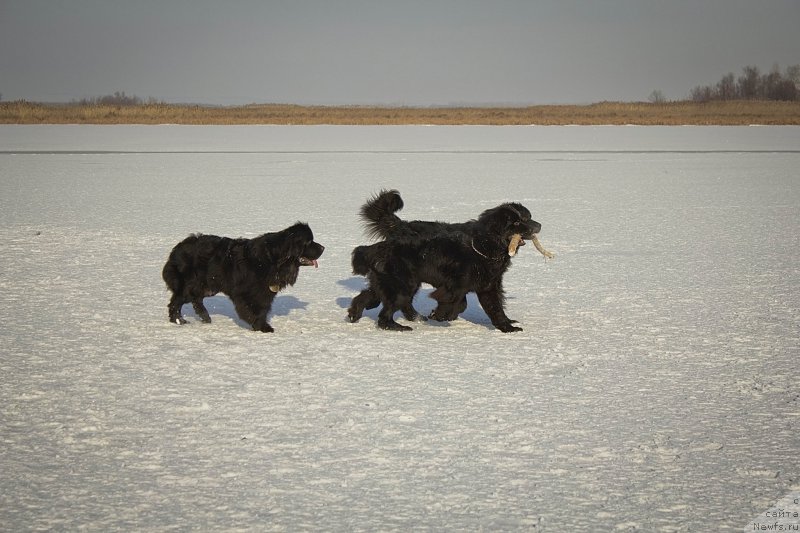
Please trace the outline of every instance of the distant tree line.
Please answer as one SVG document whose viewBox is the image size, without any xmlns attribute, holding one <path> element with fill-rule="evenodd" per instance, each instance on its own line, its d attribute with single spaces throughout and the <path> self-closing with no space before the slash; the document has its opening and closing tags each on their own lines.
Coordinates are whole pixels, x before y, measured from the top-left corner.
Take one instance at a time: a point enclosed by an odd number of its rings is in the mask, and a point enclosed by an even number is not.
<svg viewBox="0 0 800 533">
<path fill-rule="evenodd" d="M 150 96 L 146 101 L 139 97 L 131 95 L 127 95 L 124 91 L 117 91 L 112 95 L 108 95 L 91 98 L 85 98 L 73 103 L 76 103 L 80 105 L 96 105 L 119 106 L 136 106 L 146 104 L 151 105 L 164 103 Z"/>
<path fill-rule="evenodd" d="M 737 77 L 731 72 L 724 76 L 715 85 L 697 86 L 690 91 L 690 101 L 701 103 L 715 101 L 746 100 L 785 101 L 800 101 L 800 65 L 789 66 L 782 72 L 776 63 L 769 72 L 762 74 L 757 66 L 745 66 L 741 75 Z M 118 91 L 114 94 L 71 101 L 72 104 L 87 106 L 96 106 L 100 105 L 120 107 L 124 106 L 163 105 L 164 101 L 149 96 L 146 100 L 134 95 L 128 95 L 123 91 Z M 661 90 L 654 90 L 647 99 L 652 103 L 662 104 L 668 102 Z M 2 93 L 0 93 L 0 103 L 2 100 Z"/>
<path fill-rule="evenodd" d="M 732 72 L 726 75 L 714 85 L 698 86 L 691 90 L 691 100 L 695 102 L 702 102 L 732 100 L 756 100 L 795 101 L 800 100 L 800 65 L 788 66 L 782 74 L 777 63 L 769 73 L 762 74 L 756 66 L 748 66 L 743 68 L 743 72 L 737 79 Z"/>
</svg>

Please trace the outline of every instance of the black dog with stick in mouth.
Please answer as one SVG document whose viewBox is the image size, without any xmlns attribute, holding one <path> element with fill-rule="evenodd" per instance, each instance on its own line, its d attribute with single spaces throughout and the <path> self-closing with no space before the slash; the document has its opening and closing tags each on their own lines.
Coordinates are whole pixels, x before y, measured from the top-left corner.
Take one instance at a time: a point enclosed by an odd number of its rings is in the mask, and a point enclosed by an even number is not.
<svg viewBox="0 0 800 533">
<path fill-rule="evenodd" d="M 453 320 L 466 309 L 466 294 L 473 291 L 495 327 L 505 332 L 521 330 L 505 315 L 502 276 L 510 265 L 510 259 L 527 238 L 538 244 L 536 237 L 542 226 L 531 219 L 530 212 L 519 203 L 506 203 L 485 211 L 475 220 L 457 224 L 422 221 L 403 221 L 394 214 L 404 206 L 397 191 L 383 191 L 363 206 L 361 212 L 369 233 L 387 239 L 372 245 L 356 247 L 352 256 L 353 272 L 368 277 L 369 286 L 352 300 L 348 315 L 352 322 L 358 321 L 365 310 L 384 304 L 377 321 L 380 328 L 398 330 L 411 329 L 394 322 L 394 311 L 401 310 L 409 321 L 419 317 L 412 304 L 413 297 L 423 281 L 437 287 L 431 295 L 439 304 L 429 317 L 438 320 Z"/>
</svg>

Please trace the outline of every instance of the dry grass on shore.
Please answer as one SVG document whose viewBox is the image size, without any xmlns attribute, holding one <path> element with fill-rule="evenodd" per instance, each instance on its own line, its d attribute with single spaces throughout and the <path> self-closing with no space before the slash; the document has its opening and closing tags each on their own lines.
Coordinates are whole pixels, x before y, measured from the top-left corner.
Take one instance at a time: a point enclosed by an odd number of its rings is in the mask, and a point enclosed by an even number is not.
<svg viewBox="0 0 800 533">
<path fill-rule="evenodd" d="M 271 104 L 225 107 L 161 104 L 122 106 L 67 104 L 42 104 L 23 102 L 0 102 L 0 124 L 178 124 L 197 125 L 284 124 L 303 125 L 401 125 L 420 124 L 443 125 L 621 125 L 625 124 L 648 125 L 800 125 L 800 102 L 738 101 L 699 103 L 690 102 L 650 103 L 626 103 L 606 102 L 582 106 L 562 105 L 519 107 L 407 107 L 339 106 L 306 106 Z"/>
</svg>

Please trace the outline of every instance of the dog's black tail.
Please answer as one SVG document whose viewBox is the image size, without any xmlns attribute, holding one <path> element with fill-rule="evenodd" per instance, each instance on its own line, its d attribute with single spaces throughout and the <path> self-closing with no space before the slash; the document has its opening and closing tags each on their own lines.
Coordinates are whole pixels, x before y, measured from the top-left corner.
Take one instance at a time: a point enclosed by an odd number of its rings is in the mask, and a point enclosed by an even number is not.
<svg viewBox="0 0 800 533">
<path fill-rule="evenodd" d="M 174 292 L 180 292 L 183 277 L 180 272 L 175 261 L 174 261 L 171 256 L 164 266 L 162 272 L 162 278 L 170 290 Z"/>
<path fill-rule="evenodd" d="M 162 270 L 162 278 L 169 289 L 175 293 L 181 293 L 186 280 L 187 272 L 191 270 L 191 255 L 186 252 L 187 247 L 194 247 L 201 236 L 200 234 L 193 234 L 182 241 L 173 248 Z"/>
<path fill-rule="evenodd" d="M 398 236 L 398 232 L 402 232 L 402 224 L 404 223 L 395 213 L 402 210 L 404 203 L 397 190 L 382 190 L 363 205 L 360 211 L 361 217 L 365 225 L 365 229 L 368 236 L 372 238 L 388 238 L 392 236 Z"/>
</svg>

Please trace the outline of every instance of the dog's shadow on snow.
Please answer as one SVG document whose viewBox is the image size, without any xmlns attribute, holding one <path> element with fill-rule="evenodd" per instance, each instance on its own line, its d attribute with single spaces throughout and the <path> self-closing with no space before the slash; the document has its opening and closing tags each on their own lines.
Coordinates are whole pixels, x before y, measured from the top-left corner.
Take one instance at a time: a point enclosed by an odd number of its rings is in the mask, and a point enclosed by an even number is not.
<svg viewBox="0 0 800 533">
<path fill-rule="evenodd" d="M 474 293 L 468 293 L 467 298 L 467 309 L 459 315 L 459 319 L 490 329 L 494 328 Z M 428 296 L 435 290 L 433 288 L 426 286 L 419 290 L 414 299 L 413 305 L 421 316 L 427 317 L 436 306 L 436 301 Z M 351 291 L 359 292 L 367 287 L 366 278 L 355 276 L 337 281 L 337 284 Z M 339 307 L 346 310 L 350 305 L 354 295 L 336 298 L 336 302 Z M 376 321 L 381 307 L 380 305 L 373 309 L 363 311 L 363 317 Z M 446 328 L 451 326 L 451 322 L 440 322 L 433 320 L 427 320 L 423 322 L 428 326 Z"/>
<path fill-rule="evenodd" d="M 204 304 L 211 316 L 213 323 L 215 316 L 221 316 L 229 318 L 239 326 L 245 329 L 252 329 L 251 325 L 240 319 L 236 311 L 233 303 L 227 296 L 220 295 L 204 298 Z M 268 319 L 273 316 L 288 316 L 293 310 L 304 310 L 308 307 L 308 302 L 302 301 L 291 295 L 277 295 L 273 301 L 272 307 L 268 315 Z M 192 308 L 191 304 L 185 304 L 183 310 L 185 317 L 194 319 L 196 321 L 200 320 Z"/>
</svg>

